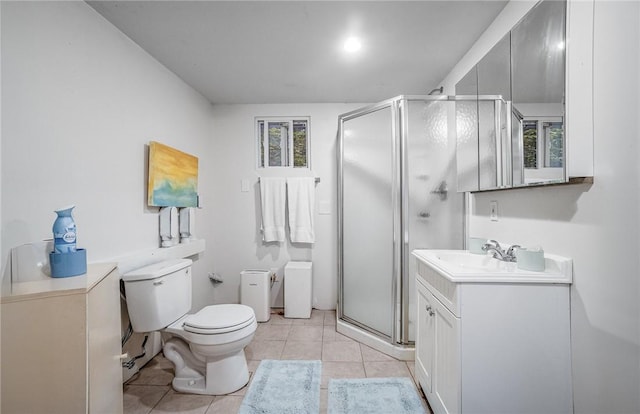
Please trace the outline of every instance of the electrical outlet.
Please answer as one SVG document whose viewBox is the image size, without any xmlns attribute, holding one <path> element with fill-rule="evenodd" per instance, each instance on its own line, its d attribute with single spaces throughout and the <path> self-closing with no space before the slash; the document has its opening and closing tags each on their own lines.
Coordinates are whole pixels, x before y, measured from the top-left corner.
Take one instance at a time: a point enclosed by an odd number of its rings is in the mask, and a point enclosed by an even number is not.
<svg viewBox="0 0 640 414">
<path fill-rule="evenodd" d="M 494 200 L 490 202 L 490 220 L 493 221 L 498 221 L 498 202 L 495 200 Z"/>
<path fill-rule="evenodd" d="M 270 274 L 273 275 L 273 281 L 279 281 L 280 279 L 278 276 L 278 268 L 270 268 Z"/>
</svg>

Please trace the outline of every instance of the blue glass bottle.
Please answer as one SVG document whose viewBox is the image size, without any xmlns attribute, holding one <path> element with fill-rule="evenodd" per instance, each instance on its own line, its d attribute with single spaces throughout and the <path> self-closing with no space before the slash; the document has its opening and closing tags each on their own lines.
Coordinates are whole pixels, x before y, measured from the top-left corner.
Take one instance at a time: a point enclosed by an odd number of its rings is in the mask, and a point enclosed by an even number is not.
<svg viewBox="0 0 640 414">
<path fill-rule="evenodd" d="M 54 253 L 67 253 L 76 251 L 76 225 L 71 213 L 75 206 L 71 206 L 55 211 L 58 216 L 54 222 L 53 226 L 54 244 Z"/>
</svg>

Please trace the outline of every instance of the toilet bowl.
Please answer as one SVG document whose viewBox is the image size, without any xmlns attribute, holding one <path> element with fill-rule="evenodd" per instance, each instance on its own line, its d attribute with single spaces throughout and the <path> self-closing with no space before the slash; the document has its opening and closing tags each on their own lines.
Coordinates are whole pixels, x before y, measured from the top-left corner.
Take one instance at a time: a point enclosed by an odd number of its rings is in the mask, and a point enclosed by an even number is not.
<svg viewBox="0 0 640 414">
<path fill-rule="evenodd" d="M 176 391 L 195 394 L 222 395 L 236 391 L 248 383 L 249 376 L 244 349 L 252 340 L 258 324 L 253 309 L 249 306 L 234 304 L 210 305 L 193 314 L 187 313 L 191 306 L 191 259 L 178 259 L 159 263 L 126 274 L 122 277 L 125 284 L 126 298 L 133 330 L 137 332 L 145 332 L 160 330 L 170 334 L 171 338 L 165 341 L 163 348 L 164 356 L 174 364 L 176 374 L 171 384 Z"/>
<path fill-rule="evenodd" d="M 247 384 L 249 377 L 244 348 L 253 338 L 257 325 L 253 311 L 250 307 L 242 305 L 212 305 L 204 308 L 196 314 L 186 315 L 163 330 L 175 336 L 164 343 L 163 349 L 164 355 L 175 365 L 175 376 L 172 382 L 173 389 L 181 392 L 214 395 L 221 395 L 233 392 Z"/>
</svg>

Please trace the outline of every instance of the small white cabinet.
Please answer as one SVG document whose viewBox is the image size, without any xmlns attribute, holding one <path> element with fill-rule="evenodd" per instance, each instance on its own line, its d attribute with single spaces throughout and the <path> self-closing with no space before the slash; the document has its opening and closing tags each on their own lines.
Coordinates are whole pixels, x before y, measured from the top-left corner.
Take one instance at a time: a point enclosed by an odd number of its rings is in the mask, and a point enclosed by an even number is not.
<svg viewBox="0 0 640 414">
<path fill-rule="evenodd" d="M 114 264 L 89 265 L 87 274 L 68 278 L 39 280 L 12 284 L 10 290 L 2 292 L 1 327 L 1 359 L 2 363 L 1 394 L 2 412 L 11 413 L 104 413 L 115 414 L 123 412 L 120 326 L 119 274 Z"/>
<path fill-rule="evenodd" d="M 569 413 L 573 412 L 571 376 L 569 283 L 521 283 L 510 281 L 456 281 L 437 268 L 418 258 L 416 281 L 418 297 L 415 368 L 417 379 L 435 413 Z"/>
</svg>

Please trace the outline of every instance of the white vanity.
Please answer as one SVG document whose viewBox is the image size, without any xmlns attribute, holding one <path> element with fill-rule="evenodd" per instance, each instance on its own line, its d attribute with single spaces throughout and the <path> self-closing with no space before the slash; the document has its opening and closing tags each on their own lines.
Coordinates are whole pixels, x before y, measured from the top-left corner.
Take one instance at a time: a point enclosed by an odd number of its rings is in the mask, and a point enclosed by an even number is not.
<svg viewBox="0 0 640 414">
<path fill-rule="evenodd" d="M 503 262 L 488 255 L 478 255 L 458 250 L 414 250 L 413 254 L 417 260 L 417 292 L 416 377 L 435 413 L 573 413 L 571 369 L 570 332 L 570 286 L 572 282 L 572 260 L 545 254 L 546 269 L 543 273 L 517 269 L 516 264 Z"/>
</svg>

